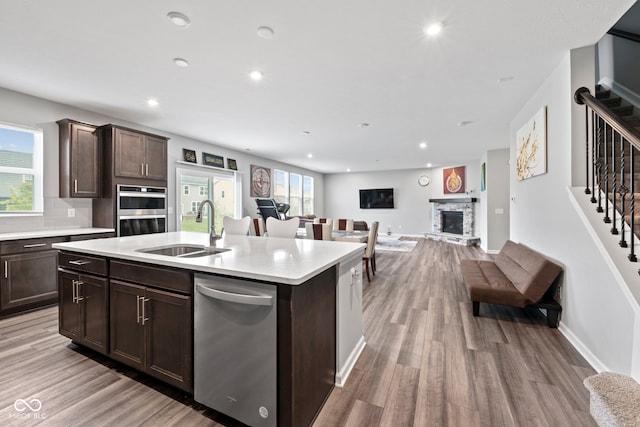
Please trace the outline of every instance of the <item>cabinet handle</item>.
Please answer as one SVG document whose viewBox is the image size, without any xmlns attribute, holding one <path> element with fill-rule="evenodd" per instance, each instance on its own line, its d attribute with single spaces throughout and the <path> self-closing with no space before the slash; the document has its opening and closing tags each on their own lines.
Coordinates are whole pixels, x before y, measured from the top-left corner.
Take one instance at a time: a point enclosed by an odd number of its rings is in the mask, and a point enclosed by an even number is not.
<svg viewBox="0 0 640 427">
<path fill-rule="evenodd" d="M 146 171 L 145 175 L 148 176 L 149 174 L 149 166 L 150 165 L 146 164 Z"/>
<path fill-rule="evenodd" d="M 144 176 L 144 164 L 141 164 L 141 175 Z"/>
<path fill-rule="evenodd" d="M 77 281 L 76 282 L 76 304 L 79 304 L 80 301 L 84 300 L 84 297 L 80 296 L 80 285 L 82 285 L 85 283 L 79 280 Z"/>
<path fill-rule="evenodd" d="M 41 247 L 46 246 L 46 243 L 40 243 L 36 244 L 29 244 L 23 245 L 23 248 L 30 248 Z"/>
<path fill-rule="evenodd" d="M 77 193 L 78 191 L 78 183 L 77 179 L 74 179 L 74 193 Z"/>
<path fill-rule="evenodd" d="M 76 280 L 72 280 L 72 302 L 75 303 L 76 303 Z"/>
<path fill-rule="evenodd" d="M 75 260 L 72 260 L 68 261 L 68 263 L 73 265 L 82 266 L 91 263 L 91 261 Z"/>
<path fill-rule="evenodd" d="M 137 296 L 136 311 L 137 309 L 136 322 L 136 323 L 140 324 L 140 301 L 141 297 L 139 296 Z"/>
<path fill-rule="evenodd" d="M 4 264 L 4 278 L 7 279 L 8 277 L 8 261 L 5 261 Z"/>
<path fill-rule="evenodd" d="M 150 320 L 150 318 L 146 317 L 145 310 L 145 303 L 151 300 L 147 299 L 149 298 L 141 297 L 142 309 L 142 325 L 146 325 L 145 324 L 146 321 Z"/>
</svg>

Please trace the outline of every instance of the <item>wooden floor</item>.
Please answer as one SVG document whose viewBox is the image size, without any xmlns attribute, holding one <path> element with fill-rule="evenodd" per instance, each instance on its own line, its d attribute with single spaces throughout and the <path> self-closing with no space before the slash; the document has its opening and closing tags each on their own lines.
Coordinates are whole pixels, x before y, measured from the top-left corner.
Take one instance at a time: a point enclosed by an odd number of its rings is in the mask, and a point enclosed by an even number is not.
<svg viewBox="0 0 640 427">
<path fill-rule="evenodd" d="M 364 308 L 366 347 L 344 388 L 335 388 L 313 426 L 595 426 L 588 412 L 588 394 L 581 381 L 595 372 L 557 330 L 546 327 L 540 312 L 481 305 L 480 318 L 474 318 L 458 266 L 460 258 L 487 258 L 481 250 L 421 239 L 412 253 L 377 252 L 378 272 L 370 284 L 365 281 Z M 0 425 L 5 426 L 148 426 L 235 426 L 234 422 L 196 403 L 187 395 L 96 354 L 78 347 L 57 333 L 57 308 L 50 308 L 0 321 Z M 37 412 L 15 410 L 24 408 L 18 400 L 38 399 L 43 407 Z"/>
</svg>

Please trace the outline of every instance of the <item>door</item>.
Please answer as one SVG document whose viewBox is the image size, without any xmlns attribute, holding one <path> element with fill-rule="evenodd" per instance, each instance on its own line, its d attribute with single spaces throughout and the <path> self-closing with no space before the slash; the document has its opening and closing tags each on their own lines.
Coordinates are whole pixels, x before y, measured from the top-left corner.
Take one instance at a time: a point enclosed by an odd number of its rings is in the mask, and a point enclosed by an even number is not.
<svg viewBox="0 0 640 427">
<path fill-rule="evenodd" d="M 84 344 L 106 355 L 107 352 L 108 310 L 107 279 L 88 275 L 79 275 L 78 293 L 80 310 L 81 335 L 81 339 Z"/>
<path fill-rule="evenodd" d="M 147 348 L 146 371 L 153 376 L 187 391 L 192 392 L 192 297 L 147 288 L 144 311 L 145 317 L 144 323 Z"/>
<path fill-rule="evenodd" d="M 145 177 L 149 179 L 162 180 L 167 180 L 167 141 L 162 138 L 153 137 L 148 135 L 144 138 L 146 139 L 145 172 Z"/>
<path fill-rule="evenodd" d="M 113 280 L 110 283 L 110 357 L 141 370 L 145 368 L 144 350 L 145 346 L 144 337 L 144 326 L 142 322 L 142 312 L 141 301 L 144 297 L 145 287 Z"/>
<path fill-rule="evenodd" d="M 81 335 L 80 310 L 80 305 L 76 303 L 76 280 L 79 278 L 77 274 L 64 271 L 58 271 L 59 299 L 59 333 L 73 340 L 78 340 Z"/>
<path fill-rule="evenodd" d="M 141 134 L 121 129 L 114 129 L 115 137 L 114 162 L 115 170 L 115 175 L 120 177 L 139 178 L 144 177 L 145 169 L 145 136 Z"/>
<path fill-rule="evenodd" d="M 71 177 L 73 188 L 71 192 L 72 197 L 77 197 L 96 198 L 101 196 L 101 163 L 100 144 L 95 133 L 95 128 L 76 124 L 71 124 Z"/>
<path fill-rule="evenodd" d="M 55 301 L 57 297 L 57 275 L 52 273 L 57 271 L 57 250 L 3 256 L 1 259 L 3 271 L 1 282 L 0 301 L 0 308 L 4 310 L 24 306 L 30 304 L 47 300 Z"/>
</svg>

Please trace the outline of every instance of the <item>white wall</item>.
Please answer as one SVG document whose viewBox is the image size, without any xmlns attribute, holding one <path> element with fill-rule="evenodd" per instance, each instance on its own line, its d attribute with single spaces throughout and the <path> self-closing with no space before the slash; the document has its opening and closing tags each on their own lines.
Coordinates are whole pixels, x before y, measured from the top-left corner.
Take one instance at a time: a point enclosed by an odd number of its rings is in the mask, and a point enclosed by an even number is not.
<svg viewBox="0 0 640 427">
<path fill-rule="evenodd" d="M 249 166 L 253 164 L 304 174 L 315 177 L 316 210 L 323 211 L 324 176 L 319 173 L 253 156 L 244 151 L 240 152 L 216 146 L 212 144 L 165 132 L 65 105 L 5 89 L 0 87 L 0 102 L 1 120 L 8 123 L 31 126 L 43 129 L 44 137 L 44 215 L 24 217 L 2 217 L 0 224 L 0 232 L 18 232 L 24 230 L 39 230 L 55 228 L 91 227 L 92 205 L 91 199 L 59 199 L 58 138 L 58 126 L 55 121 L 64 118 L 68 118 L 97 125 L 112 123 L 169 137 L 168 158 L 169 206 L 175 206 L 175 162 L 182 159 L 182 148 L 196 149 L 200 163 L 202 151 L 236 159 L 243 186 L 243 215 L 252 215 L 256 214 L 255 203 L 249 196 Z M 169 216 L 169 230 L 175 230 L 175 212 Z M 67 218 L 67 208 L 75 208 L 75 218 Z"/>
<path fill-rule="evenodd" d="M 482 247 L 486 252 L 496 253 L 501 249 L 504 244 L 510 237 L 509 222 L 510 224 L 510 203 L 509 196 L 510 192 L 509 179 L 509 158 L 510 154 L 509 149 L 503 149 L 499 150 L 491 150 L 486 153 L 486 179 L 487 185 L 486 190 L 483 194 L 483 204 L 486 208 L 485 214 L 486 218 L 486 236 L 481 242 Z"/>
<path fill-rule="evenodd" d="M 432 230 L 432 204 L 428 202 L 430 198 L 458 197 L 479 197 L 480 181 L 480 169 L 479 160 L 447 166 L 447 167 L 465 165 L 466 187 L 469 194 L 443 196 L 443 168 L 403 170 L 331 174 L 325 175 L 325 209 L 324 216 L 331 218 L 351 218 L 355 220 L 380 221 L 380 233 L 387 233 L 390 228 L 392 234 L 419 235 Z M 384 188 L 394 187 L 395 209 L 359 209 L 359 189 Z M 431 178 L 431 183 L 425 187 L 418 186 L 418 177 L 425 174 Z M 482 207 L 480 202 L 475 205 L 476 224 Z"/>
<path fill-rule="evenodd" d="M 577 52 L 574 58 L 568 52 L 559 65 L 510 122 L 511 164 L 515 164 L 516 143 L 515 135 L 517 130 L 543 106 L 547 105 L 547 148 L 548 170 L 546 174 L 522 181 L 517 181 L 512 167 L 510 177 L 511 193 L 515 200 L 511 205 L 510 231 L 512 240 L 525 244 L 545 254 L 564 266 L 564 275 L 560 296 L 562 307 L 561 330 L 593 365 L 629 375 L 632 364 L 634 316 L 632 308 L 615 282 L 614 275 L 598 251 L 597 246 L 570 202 L 567 189 L 571 185 L 572 141 L 571 124 L 573 91 L 581 86 L 593 86 L 593 81 L 579 81 L 576 72 L 572 81 L 572 67 L 592 67 L 596 57 L 591 56 L 591 64 L 585 52 Z"/>
</svg>

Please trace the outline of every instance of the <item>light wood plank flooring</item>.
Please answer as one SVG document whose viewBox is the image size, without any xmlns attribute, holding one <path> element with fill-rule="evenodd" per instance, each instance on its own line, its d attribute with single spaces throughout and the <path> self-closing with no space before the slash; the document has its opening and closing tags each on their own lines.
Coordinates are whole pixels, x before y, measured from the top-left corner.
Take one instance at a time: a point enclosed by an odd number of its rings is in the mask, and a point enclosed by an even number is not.
<svg viewBox="0 0 640 427">
<path fill-rule="evenodd" d="M 364 317 L 367 346 L 344 387 L 334 389 L 313 426 L 595 426 L 588 413 L 588 394 L 581 381 L 595 372 L 558 331 L 545 326 L 543 316 L 535 311 L 481 305 L 481 317 L 474 319 L 458 266 L 460 258 L 487 258 L 481 250 L 421 239 L 412 253 L 382 252 L 377 253 L 378 272 L 370 284 L 364 281 Z M 196 403 L 187 395 L 85 349 L 76 346 L 57 333 L 57 308 L 48 308 L 0 321 L 0 426 L 87 426 L 236 426 L 235 422 Z M 19 412 L 13 407 L 17 399 L 31 400 L 35 398 L 43 403 L 37 419 L 31 411 Z"/>
</svg>

